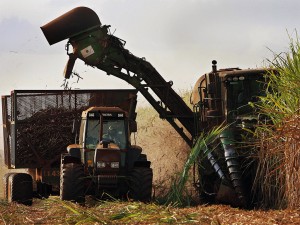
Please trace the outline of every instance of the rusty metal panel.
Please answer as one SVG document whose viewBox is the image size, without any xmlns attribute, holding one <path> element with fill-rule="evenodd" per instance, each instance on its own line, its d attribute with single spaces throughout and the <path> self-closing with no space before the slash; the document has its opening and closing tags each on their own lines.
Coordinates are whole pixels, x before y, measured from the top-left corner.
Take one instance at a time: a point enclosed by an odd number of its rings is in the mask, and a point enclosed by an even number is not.
<svg viewBox="0 0 300 225">
<path fill-rule="evenodd" d="M 135 111 L 135 104 L 131 104 L 136 101 L 137 90 L 46 90 L 13 90 L 11 96 L 6 98 L 6 102 L 11 102 L 11 104 L 3 104 L 3 118 L 7 119 L 6 124 L 11 124 L 10 129 L 6 127 L 5 131 L 9 140 L 7 145 L 8 147 L 6 160 L 15 168 L 26 168 L 57 167 L 60 159 L 60 154 L 66 151 L 67 146 L 75 142 L 76 134 L 72 133 L 72 129 L 74 120 L 79 120 L 82 111 L 92 106 L 117 106 L 121 108 L 125 111 Z"/>
</svg>

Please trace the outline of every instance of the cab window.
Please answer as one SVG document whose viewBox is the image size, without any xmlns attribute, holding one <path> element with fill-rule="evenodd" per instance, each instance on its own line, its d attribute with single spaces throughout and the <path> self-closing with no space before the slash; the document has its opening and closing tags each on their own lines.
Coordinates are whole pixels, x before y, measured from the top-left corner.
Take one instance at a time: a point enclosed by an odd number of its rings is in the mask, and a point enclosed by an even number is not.
<svg viewBox="0 0 300 225">
<path fill-rule="evenodd" d="M 97 144 L 99 143 L 100 129 L 100 120 L 98 119 L 89 119 L 87 122 L 86 131 L 85 144 L 86 148 L 91 149 L 95 149 Z"/>
<path fill-rule="evenodd" d="M 127 145 L 126 140 L 127 140 L 126 135 L 127 135 L 125 131 L 125 121 L 123 120 L 112 120 L 104 119 L 103 124 L 103 134 L 102 138 L 103 140 L 112 141 L 119 146 L 120 149 L 125 149 Z"/>
</svg>

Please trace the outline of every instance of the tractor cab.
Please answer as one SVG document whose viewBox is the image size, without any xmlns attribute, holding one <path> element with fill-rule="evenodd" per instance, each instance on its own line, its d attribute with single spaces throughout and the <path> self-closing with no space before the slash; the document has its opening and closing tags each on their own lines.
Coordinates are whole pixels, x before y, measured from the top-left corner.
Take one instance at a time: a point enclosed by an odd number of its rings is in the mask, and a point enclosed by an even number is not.
<svg viewBox="0 0 300 225">
<path fill-rule="evenodd" d="M 106 148 L 111 147 L 122 149 L 128 149 L 128 124 L 126 118 L 126 113 L 122 109 L 115 107 L 92 107 L 82 113 L 82 118 L 80 132 L 80 143 L 84 148 L 89 149 L 95 149 L 98 144 L 102 144 L 102 146 Z"/>
<path fill-rule="evenodd" d="M 62 155 L 61 170 L 61 199 L 66 200 L 84 201 L 84 195 L 89 194 L 101 197 L 106 193 L 111 196 L 124 198 L 126 194 L 130 193 L 130 197 L 136 200 L 147 201 L 151 198 L 153 173 L 146 155 L 142 153 L 142 147 L 131 145 L 130 138 L 131 132 L 136 132 L 136 122 L 128 117 L 127 112 L 118 107 L 92 107 L 82 112 L 80 129 L 79 144 L 74 144 L 67 146 L 68 153 Z M 74 191 L 70 186 L 72 182 L 76 182 L 80 188 L 80 192 Z M 72 176 L 74 180 L 69 180 Z"/>
<path fill-rule="evenodd" d="M 125 157 L 130 145 L 130 133 L 128 127 L 128 119 L 125 111 L 117 107 L 92 107 L 82 112 L 79 141 L 81 162 L 95 175 L 103 172 L 115 175 L 120 175 L 119 169 L 125 168 Z"/>
</svg>

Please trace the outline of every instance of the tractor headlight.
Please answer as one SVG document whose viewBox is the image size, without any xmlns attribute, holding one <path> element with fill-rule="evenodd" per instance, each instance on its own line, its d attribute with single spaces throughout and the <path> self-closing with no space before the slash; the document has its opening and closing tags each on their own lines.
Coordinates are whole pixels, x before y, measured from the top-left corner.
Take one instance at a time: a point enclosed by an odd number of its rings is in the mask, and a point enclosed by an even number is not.
<svg viewBox="0 0 300 225">
<path fill-rule="evenodd" d="M 111 168 L 119 168 L 119 162 L 111 162 Z"/>
<path fill-rule="evenodd" d="M 106 167 L 106 163 L 101 161 L 98 161 L 97 164 L 97 168 L 105 168 Z"/>
</svg>

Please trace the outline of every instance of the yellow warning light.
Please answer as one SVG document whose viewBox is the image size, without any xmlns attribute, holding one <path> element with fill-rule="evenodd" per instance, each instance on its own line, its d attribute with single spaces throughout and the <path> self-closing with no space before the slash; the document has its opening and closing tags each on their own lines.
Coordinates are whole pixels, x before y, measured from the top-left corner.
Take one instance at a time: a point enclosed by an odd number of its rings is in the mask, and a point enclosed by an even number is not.
<svg viewBox="0 0 300 225">
<path fill-rule="evenodd" d="M 92 160 L 87 160 L 88 166 L 92 166 L 93 162 Z"/>
</svg>

